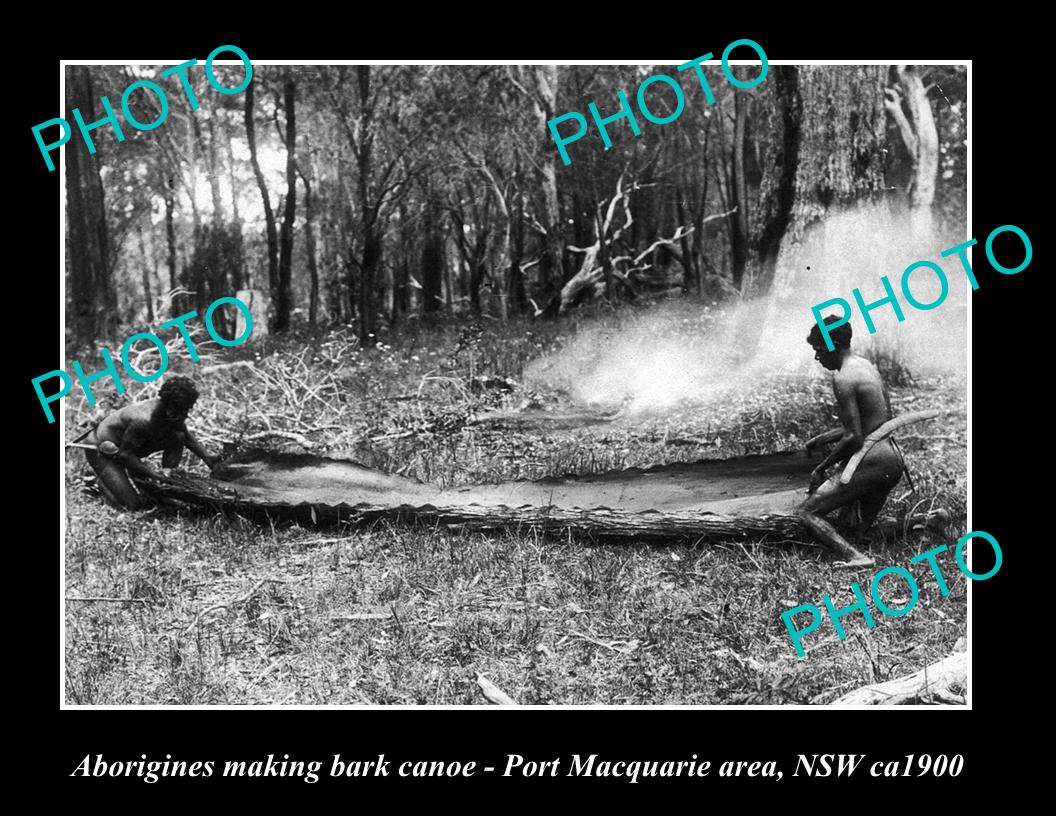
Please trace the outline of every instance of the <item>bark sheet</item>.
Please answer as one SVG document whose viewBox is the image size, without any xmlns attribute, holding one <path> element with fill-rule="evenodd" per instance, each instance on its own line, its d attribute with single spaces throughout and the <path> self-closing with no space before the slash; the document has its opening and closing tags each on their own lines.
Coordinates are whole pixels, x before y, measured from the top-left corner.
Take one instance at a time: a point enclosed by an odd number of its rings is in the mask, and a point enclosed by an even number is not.
<svg viewBox="0 0 1056 816">
<path fill-rule="evenodd" d="M 272 515 L 320 520 L 391 518 L 426 521 L 482 529 L 530 526 L 602 536 L 660 538 L 739 538 L 772 534 L 782 537 L 800 537 L 802 530 L 794 514 L 817 459 L 801 453 L 786 453 L 613 471 L 600 474 L 444 488 L 375 470 L 353 462 L 304 454 L 287 454 L 255 450 L 242 453 L 218 466 L 210 480 L 182 473 L 172 485 L 142 484 L 151 494 L 194 504 L 243 511 L 260 510 Z"/>
</svg>

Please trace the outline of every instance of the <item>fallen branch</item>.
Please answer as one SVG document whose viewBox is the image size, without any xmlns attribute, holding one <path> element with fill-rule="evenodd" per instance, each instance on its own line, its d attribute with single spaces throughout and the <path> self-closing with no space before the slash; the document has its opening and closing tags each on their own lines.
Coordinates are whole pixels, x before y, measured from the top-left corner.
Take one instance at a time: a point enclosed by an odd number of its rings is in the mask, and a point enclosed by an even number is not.
<svg viewBox="0 0 1056 816">
<path fill-rule="evenodd" d="M 117 603 L 149 603 L 148 599 L 132 598 L 124 598 L 93 596 L 86 596 L 80 597 L 73 596 L 65 598 L 66 601 L 79 602 L 94 602 Z"/>
<path fill-rule="evenodd" d="M 518 705 L 518 703 L 483 675 L 478 673 L 477 678 L 477 683 L 486 699 L 490 702 L 497 705 Z"/>
<path fill-rule="evenodd" d="M 868 705 L 944 704 L 964 705 L 966 701 L 967 681 L 967 652 L 955 652 L 949 656 L 909 675 L 879 684 L 864 686 L 840 697 L 831 703 L 835 706 Z"/>
</svg>

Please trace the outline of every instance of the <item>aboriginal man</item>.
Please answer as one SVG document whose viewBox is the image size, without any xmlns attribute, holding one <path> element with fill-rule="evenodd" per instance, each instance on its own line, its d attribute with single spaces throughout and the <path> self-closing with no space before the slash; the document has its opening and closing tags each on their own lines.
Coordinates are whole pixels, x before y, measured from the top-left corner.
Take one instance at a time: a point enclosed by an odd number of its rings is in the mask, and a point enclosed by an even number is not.
<svg viewBox="0 0 1056 816">
<path fill-rule="evenodd" d="M 169 469 L 178 466 L 185 446 L 211 468 L 220 461 L 220 457 L 210 456 L 186 427 L 185 420 L 199 396 L 194 383 L 188 377 L 176 376 L 166 380 L 155 399 L 129 405 L 107 416 L 94 430 L 87 441 L 97 447 L 87 452 L 87 459 L 97 476 L 100 490 L 107 501 L 118 507 L 133 510 L 143 509 L 148 503 L 133 486 L 129 473 L 167 483 L 169 478 L 144 461 L 143 457 L 162 450 L 162 466 Z"/>
<path fill-rule="evenodd" d="M 840 481 L 841 467 L 826 481 L 826 470 L 833 465 L 842 465 L 862 447 L 865 438 L 891 418 L 881 377 L 873 364 L 851 352 L 852 327 L 846 323 L 828 332 L 835 350 L 828 350 L 817 323 L 812 328 L 806 340 L 815 349 L 815 359 L 825 368 L 833 372 L 833 386 L 842 427 L 820 434 L 806 443 L 808 453 L 818 446 L 837 443 L 812 473 L 806 501 L 800 507 L 798 513 L 803 522 L 819 540 L 843 559 L 836 565 L 853 568 L 874 566 L 874 561 L 851 546 L 823 516 L 841 507 L 859 515 L 858 534 L 860 538 L 876 518 L 890 491 L 901 478 L 905 463 L 890 438 L 883 438 L 868 450 L 847 485 Z M 830 316 L 825 319 L 826 326 L 837 322 L 838 318 Z"/>
</svg>

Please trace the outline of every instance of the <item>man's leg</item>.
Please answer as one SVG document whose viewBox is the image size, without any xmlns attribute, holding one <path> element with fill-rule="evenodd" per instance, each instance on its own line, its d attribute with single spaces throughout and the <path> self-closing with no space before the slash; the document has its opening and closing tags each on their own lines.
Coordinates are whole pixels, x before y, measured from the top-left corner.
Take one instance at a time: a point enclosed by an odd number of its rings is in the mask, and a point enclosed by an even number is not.
<svg viewBox="0 0 1056 816">
<path fill-rule="evenodd" d="M 860 545 L 865 535 L 872 526 L 884 505 L 890 492 L 891 488 L 881 488 L 862 497 L 859 501 L 860 519 L 856 529 L 856 542 Z"/>
<path fill-rule="evenodd" d="M 800 518 L 819 540 L 845 560 L 840 566 L 863 567 L 876 565 L 873 560 L 850 545 L 823 516 L 828 513 L 856 502 L 860 502 L 861 520 L 859 531 L 864 532 L 872 523 L 881 508 L 888 493 L 901 478 L 901 461 L 885 440 L 877 444 L 863 460 L 849 484 L 841 484 L 838 474 L 832 477 L 804 502 L 799 509 Z"/>
<path fill-rule="evenodd" d="M 820 496 L 816 493 L 808 498 L 798 510 L 798 515 L 805 525 L 820 542 L 844 560 L 837 565 L 851 568 L 874 566 L 875 562 L 869 557 L 855 549 L 823 515 L 854 500 L 858 497 L 847 498 L 848 492 L 845 485 L 838 485 L 829 492 Z"/>
<path fill-rule="evenodd" d="M 87 451 L 87 457 L 89 463 L 96 474 L 98 485 L 103 496 L 109 503 L 121 509 L 138 510 L 143 509 L 149 504 L 136 490 L 123 467 L 111 458 L 93 451 Z"/>
</svg>

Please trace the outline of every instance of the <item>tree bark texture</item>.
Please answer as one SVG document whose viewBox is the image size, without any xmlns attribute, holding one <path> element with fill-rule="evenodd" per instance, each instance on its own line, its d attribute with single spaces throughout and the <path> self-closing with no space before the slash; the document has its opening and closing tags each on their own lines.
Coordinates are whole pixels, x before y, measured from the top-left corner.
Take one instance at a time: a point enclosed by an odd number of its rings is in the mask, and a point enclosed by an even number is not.
<svg viewBox="0 0 1056 816">
<path fill-rule="evenodd" d="M 899 153 L 904 157 L 907 169 L 903 183 L 914 235 L 922 239 L 930 238 L 932 229 L 932 205 L 935 197 L 939 158 L 938 137 L 934 116 L 917 66 L 893 66 L 894 83 L 886 89 L 885 107 L 898 135 Z"/>
<path fill-rule="evenodd" d="M 66 151 L 67 217 L 69 236 L 68 252 L 70 276 L 70 292 L 75 333 L 79 340 L 86 343 L 102 338 L 109 338 L 114 334 L 117 311 L 116 291 L 110 272 L 109 256 L 110 252 L 104 194 L 99 165 L 99 152 L 91 156 L 82 146 L 78 145 Z M 72 109 L 79 108 L 87 122 L 100 118 L 95 111 L 100 98 L 93 85 L 89 68 L 82 66 L 70 66 L 66 91 L 67 121 L 74 121 Z M 93 138 L 97 145 L 105 139 L 101 131 L 94 131 Z"/>
<path fill-rule="evenodd" d="M 755 293 L 777 290 L 779 296 L 794 285 L 799 267 L 796 251 L 808 227 L 822 219 L 830 209 L 881 196 L 883 188 L 884 103 L 885 66 L 776 66 L 758 101 L 770 140 L 766 146 L 759 206 L 751 216 L 751 240 L 746 271 Z"/>
</svg>

